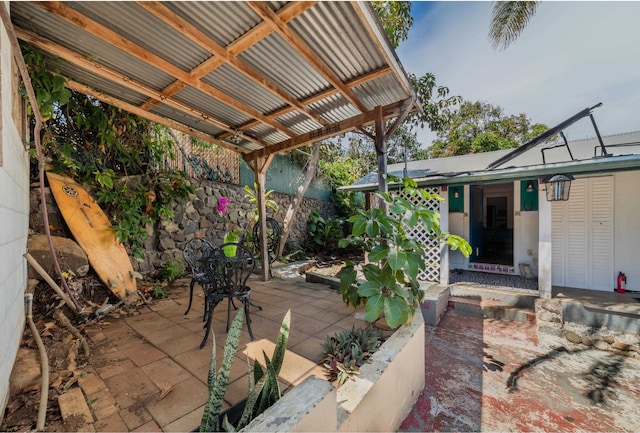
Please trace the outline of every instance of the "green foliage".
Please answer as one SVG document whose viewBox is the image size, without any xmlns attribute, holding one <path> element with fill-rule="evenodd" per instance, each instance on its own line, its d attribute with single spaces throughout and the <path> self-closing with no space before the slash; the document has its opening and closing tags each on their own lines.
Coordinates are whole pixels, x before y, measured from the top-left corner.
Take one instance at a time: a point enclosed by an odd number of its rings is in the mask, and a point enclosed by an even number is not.
<svg viewBox="0 0 640 433">
<path fill-rule="evenodd" d="M 518 38 L 531 19 L 535 14 L 539 1 L 499 1 L 494 3 L 492 13 L 489 35 L 492 45 L 496 49 L 504 50 L 514 41 Z"/>
<path fill-rule="evenodd" d="M 371 1 L 371 4 L 379 17 L 386 34 L 394 48 L 397 48 L 401 42 L 407 39 L 409 31 L 413 23 L 413 19 L 411 15 L 411 2 L 403 1 Z"/>
<path fill-rule="evenodd" d="M 400 196 L 379 192 L 379 197 L 383 199 L 389 210 L 389 214 L 383 209 L 358 210 L 349 220 L 353 225 L 351 235 L 339 242 L 339 247 L 361 246 L 367 254 L 368 263 L 361 267 L 365 281 L 356 281 L 356 263 L 348 262 L 338 274 L 341 281 L 340 290 L 346 303 L 355 307 L 364 303 L 366 307 L 365 317 L 370 323 L 380 318 L 383 313 L 387 324 L 392 328 L 409 322 L 424 296 L 417 280 L 418 272 L 425 269 L 426 255 L 421 245 L 406 233 L 420 223 L 424 230 L 440 242 L 446 244 L 453 250 L 459 249 L 467 258 L 471 252 L 471 246 L 461 237 L 440 231 L 439 213 L 423 205 L 418 205 Z M 403 192 L 406 197 L 420 196 L 422 200 L 443 199 L 437 195 L 418 188 L 414 180 L 404 178 L 403 183 Z"/>
<path fill-rule="evenodd" d="M 152 296 L 155 298 L 164 298 L 168 296 L 168 294 L 164 287 L 161 285 L 155 285 L 153 288 Z"/>
<path fill-rule="evenodd" d="M 451 118 L 446 130 L 440 131 L 437 139 L 429 150 L 430 156 L 434 158 L 467 154 L 514 148 L 530 140 L 546 130 L 546 125 L 540 124 L 532 124 L 525 114 L 505 116 L 502 108 L 478 101 L 476 102 L 463 102 L 459 109 Z"/>
<path fill-rule="evenodd" d="M 223 361 L 220 368 L 216 373 L 216 345 L 214 336 L 212 355 L 208 378 L 209 396 L 203 414 L 200 427 L 201 432 L 235 431 L 240 430 L 277 401 L 281 396 L 278 381 L 278 377 L 283 363 L 290 330 L 290 311 L 287 312 L 281 324 L 280 330 L 271 360 L 263 351 L 263 356 L 265 363 L 264 367 L 257 362 L 254 363 L 253 370 L 249 367 L 249 393 L 242 416 L 237 425 L 231 425 L 226 416 L 220 421 L 220 414 L 222 402 L 229 378 L 231 363 L 237 351 L 244 317 L 244 309 L 239 309 L 230 327 L 225 344 Z"/>
<path fill-rule="evenodd" d="M 322 344 L 323 352 L 322 364 L 326 371 L 326 375 L 329 381 L 333 381 L 337 380 L 339 385 L 342 385 L 347 379 L 352 378 L 359 373 L 359 369 L 366 361 L 379 347 L 383 341 L 383 337 L 376 331 L 371 328 L 357 329 L 353 326 L 352 330 L 345 330 L 332 336 L 327 337 L 326 341 Z"/>
<path fill-rule="evenodd" d="M 25 62 L 28 67 L 39 110 L 42 116 L 45 121 L 54 115 L 58 107 L 66 104 L 69 99 L 71 94 L 70 90 L 65 87 L 66 79 L 55 72 L 48 71 L 46 62 L 42 54 L 26 46 L 22 46 L 22 50 Z M 21 87 L 21 92 L 24 98 L 27 98 L 26 90 Z"/>
<path fill-rule="evenodd" d="M 175 280 L 179 277 L 184 274 L 185 270 L 183 262 L 179 260 L 172 259 L 164 261 L 157 272 L 157 278 L 161 281 L 167 282 L 171 282 Z"/>
<path fill-rule="evenodd" d="M 228 332 L 224 348 L 223 360 L 219 370 L 216 373 L 216 349 L 215 334 L 212 346 L 212 356 L 208 376 L 208 380 L 209 396 L 206 402 L 200 426 L 200 432 L 216 432 L 221 431 L 220 413 L 223 399 L 229 379 L 231 364 L 236 354 L 239 343 L 244 316 L 244 310 L 240 308 L 234 318 Z"/>
<path fill-rule="evenodd" d="M 255 182 L 253 188 L 247 185 L 243 186 L 246 192 L 245 197 L 249 202 L 256 210 L 251 212 L 249 216 L 253 221 L 254 223 L 258 221 L 258 214 L 257 207 L 258 203 L 257 192 L 257 185 Z M 274 190 L 269 190 L 264 193 L 265 206 L 273 210 L 273 212 L 277 212 L 279 210 L 279 206 L 277 202 L 269 198 L 273 194 Z"/>
<path fill-rule="evenodd" d="M 54 171 L 66 173 L 91 187 L 91 191 L 112 221 L 116 235 L 135 257 L 144 258 L 144 241 L 147 236 L 146 227 L 162 219 L 172 219 L 171 204 L 175 198 L 186 198 L 194 189 L 188 185 L 184 173 L 168 169 L 164 165 L 165 160 L 174 156 L 173 149 L 174 144 L 166 128 L 64 87 L 65 82 L 49 69 L 44 57 L 38 52 L 31 49 L 25 49 L 25 57 L 41 111 L 47 121 L 44 126 L 43 143 L 45 155 L 51 159 Z"/>
<path fill-rule="evenodd" d="M 340 218 L 333 218 L 325 219 L 318 210 L 314 210 L 310 213 L 308 225 L 309 239 L 308 247 L 314 252 L 321 251 L 330 251 L 336 248 L 340 239 L 344 238 L 343 226 L 344 220 Z"/>
</svg>

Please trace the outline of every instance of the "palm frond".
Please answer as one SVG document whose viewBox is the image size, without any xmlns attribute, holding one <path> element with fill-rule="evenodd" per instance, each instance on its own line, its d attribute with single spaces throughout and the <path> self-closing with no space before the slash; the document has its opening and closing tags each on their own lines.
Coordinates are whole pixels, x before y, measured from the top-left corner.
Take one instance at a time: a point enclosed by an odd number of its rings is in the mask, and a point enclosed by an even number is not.
<svg viewBox="0 0 640 433">
<path fill-rule="evenodd" d="M 504 50 L 514 41 L 518 38 L 535 13 L 539 2 L 537 1 L 496 1 L 493 6 L 491 23 L 489 33 L 489 38 L 494 49 Z"/>
</svg>

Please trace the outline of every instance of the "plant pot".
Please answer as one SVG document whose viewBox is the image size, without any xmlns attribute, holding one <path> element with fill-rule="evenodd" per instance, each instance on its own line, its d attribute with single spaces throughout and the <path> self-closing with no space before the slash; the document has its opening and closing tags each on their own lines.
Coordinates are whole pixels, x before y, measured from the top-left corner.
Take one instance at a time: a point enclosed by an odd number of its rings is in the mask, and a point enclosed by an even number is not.
<svg viewBox="0 0 640 433">
<path fill-rule="evenodd" d="M 221 424 L 225 414 L 228 418 L 229 423 L 235 426 L 237 425 L 241 418 L 245 408 L 247 399 L 245 398 L 232 406 L 228 408 L 220 413 L 220 422 Z M 195 429 L 191 430 L 192 433 L 201 431 L 199 424 Z"/>
</svg>

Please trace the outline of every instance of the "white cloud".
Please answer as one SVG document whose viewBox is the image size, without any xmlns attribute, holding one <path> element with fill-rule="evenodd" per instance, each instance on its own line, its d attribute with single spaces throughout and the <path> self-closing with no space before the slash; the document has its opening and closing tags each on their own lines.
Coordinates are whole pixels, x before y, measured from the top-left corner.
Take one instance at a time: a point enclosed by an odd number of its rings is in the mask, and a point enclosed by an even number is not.
<svg viewBox="0 0 640 433">
<path fill-rule="evenodd" d="M 552 127 L 585 108 L 602 101 L 603 106 L 593 111 L 600 132 L 604 135 L 640 130 L 640 25 L 640 2 L 545 2 L 540 3 L 536 14 L 520 37 L 504 51 L 494 51 L 487 38 L 492 2 L 436 2 L 413 9 L 426 11 L 421 17 L 416 17 L 408 40 L 399 47 L 398 54 L 407 71 L 420 75 L 429 72 L 434 73 L 439 84 L 448 86 L 451 93 L 470 101 L 481 100 L 503 107 L 506 114 L 526 113 L 534 122 L 544 123 Z M 569 140 L 595 135 L 589 119 L 583 119 L 566 130 Z M 427 130 L 418 133 L 423 144 L 429 144 L 436 135 Z"/>
</svg>

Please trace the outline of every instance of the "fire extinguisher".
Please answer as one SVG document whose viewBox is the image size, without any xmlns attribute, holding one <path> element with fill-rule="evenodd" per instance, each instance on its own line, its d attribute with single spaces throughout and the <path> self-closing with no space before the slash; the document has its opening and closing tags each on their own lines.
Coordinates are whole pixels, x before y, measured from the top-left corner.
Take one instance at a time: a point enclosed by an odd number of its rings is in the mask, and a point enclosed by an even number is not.
<svg viewBox="0 0 640 433">
<path fill-rule="evenodd" d="M 627 279 L 624 273 L 620 272 L 617 278 L 617 292 L 620 293 L 625 293 L 626 287 Z"/>
</svg>

